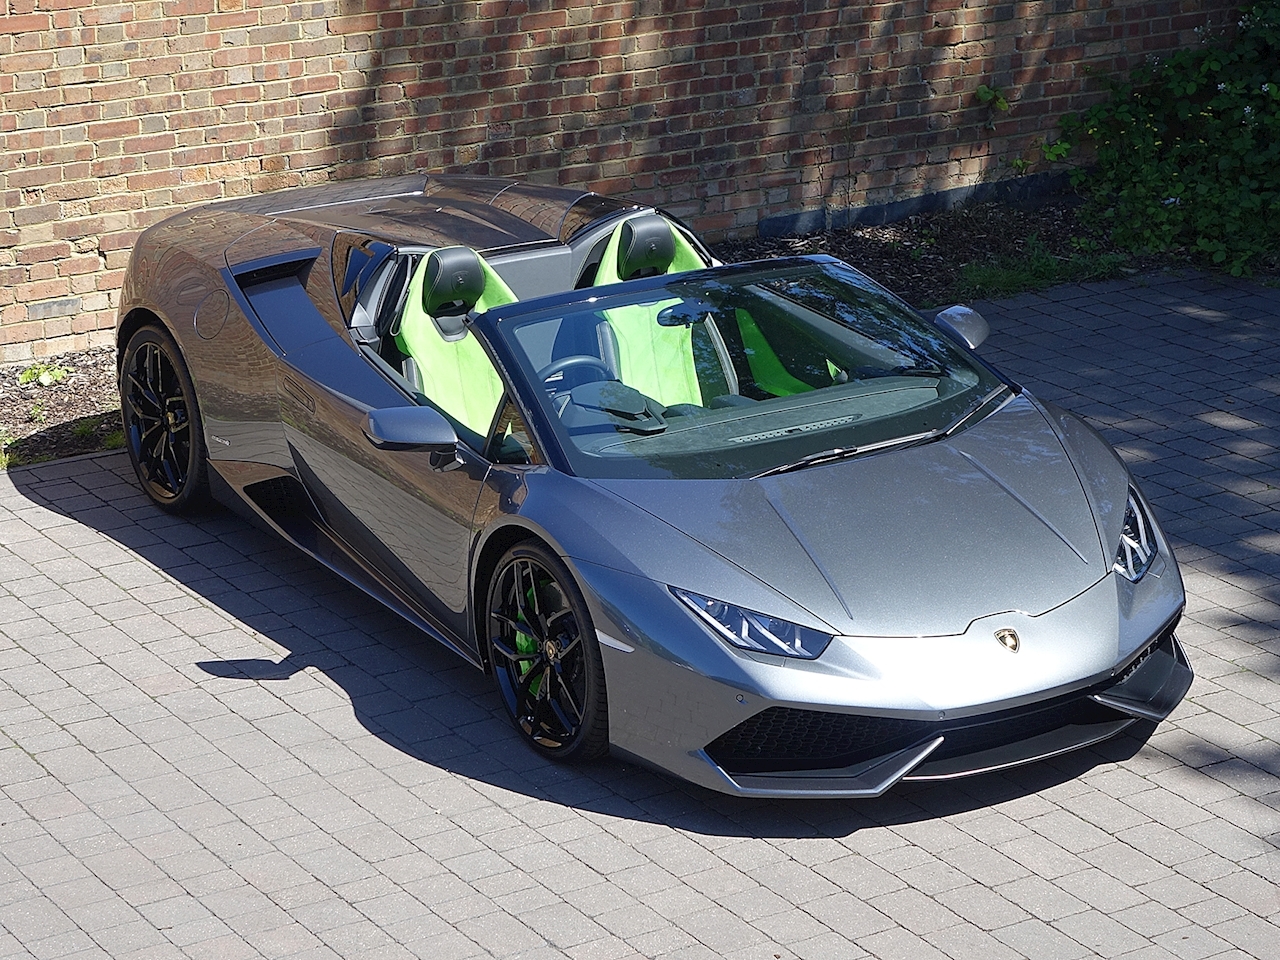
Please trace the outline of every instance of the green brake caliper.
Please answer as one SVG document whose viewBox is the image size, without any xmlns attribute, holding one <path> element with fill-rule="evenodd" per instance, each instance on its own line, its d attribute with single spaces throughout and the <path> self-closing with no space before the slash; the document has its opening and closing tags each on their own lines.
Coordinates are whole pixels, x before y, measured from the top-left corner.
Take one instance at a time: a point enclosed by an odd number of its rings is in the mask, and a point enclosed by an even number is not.
<svg viewBox="0 0 1280 960">
<path fill-rule="evenodd" d="M 532 636 L 521 631 L 517 630 L 515 634 L 515 641 L 516 651 L 521 654 L 533 654 L 537 652 L 538 646 L 536 639 Z M 529 690 L 531 694 L 536 697 L 540 688 L 542 677 L 537 677 L 530 684 Z M 523 660 L 518 668 L 521 678 L 525 677 L 532 667 L 531 663 Z M 532 585 L 526 592 L 526 599 L 531 609 L 535 605 L 534 594 L 534 589 Z M 522 613 L 517 613 L 517 620 L 522 623 L 528 623 Z"/>
</svg>

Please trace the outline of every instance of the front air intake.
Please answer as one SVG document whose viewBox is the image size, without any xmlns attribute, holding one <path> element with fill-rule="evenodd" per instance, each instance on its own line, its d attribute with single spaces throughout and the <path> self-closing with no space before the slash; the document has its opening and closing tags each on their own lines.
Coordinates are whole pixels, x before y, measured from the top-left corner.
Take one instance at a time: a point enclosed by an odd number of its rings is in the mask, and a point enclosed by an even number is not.
<svg viewBox="0 0 1280 960">
<path fill-rule="evenodd" d="M 929 757 L 930 763 L 954 759 L 1004 747 L 1048 733 L 1071 728 L 1088 728 L 1126 718 L 1121 713 L 1090 698 L 1091 690 L 1007 710 L 952 720 L 923 721 L 776 707 L 769 708 L 728 730 L 705 748 L 708 756 L 729 774 L 754 774 L 843 768 L 943 736 L 943 742 Z"/>
<path fill-rule="evenodd" d="M 707 746 L 706 751 L 713 761 L 729 773 L 757 773 L 790 770 L 806 770 L 845 767 L 910 745 L 927 736 L 932 725 L 927 722 L 778 707 L 771 707 L 742 722 Z"/>
</svg>

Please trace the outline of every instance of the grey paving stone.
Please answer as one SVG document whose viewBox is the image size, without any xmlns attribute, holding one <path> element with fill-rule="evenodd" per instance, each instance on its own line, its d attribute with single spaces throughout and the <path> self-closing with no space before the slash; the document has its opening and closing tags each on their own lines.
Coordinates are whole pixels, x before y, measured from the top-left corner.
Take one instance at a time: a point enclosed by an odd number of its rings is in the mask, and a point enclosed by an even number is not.
<svg viewBox="0 0 1280 960">
<path fill-rule="evenodd" d="M 1154 937 L 1155 944 L 1164 948 L 1182 960 L 1201 960 L 1208 957 L 1215 957 L 1226 952 L 1231 945 L 1205 928 L 1195 927 L 1187 927 Z"/>
<path fill-rule="evenodd" d="M 1147 938 L 1137 934 L 1113 918 L 1095 910 L 1089 910 L 1054 921 L 1053 926 L 1098 956 L 1114 957 L 1137 950 L 1147 943 Z"/>
<path fill-rule="evenodd" d="M 1149 901 L 1127 909 L 1119 911 L 1111 915 L 1113 919 L 1123 924 L 1137 934 L 1148 939 L 1183 927 L 1188 925 L 1188 919 L 1180 915 L 1165 904 L 1153 901 Z"/>
<path fill-rule="evenodd" d="M 880 960 L 943 960 L 947 956 L 923 938 L 903 928 L 900 927 L 871 935 L 861 940 L 858 944 Z"/>
<path fill-rule="evenodd" d="M 987 931 L 1021 922 L 1029 917 L 1028 912 L 1003 896 L 998 892 L 979 884 L 970 885 L 941 892 L 937 895 L 937 899 L 970 924 Z"/>
<path fill-rule="evenodd" d="M 960 923 L 960 917 L 941 902 L 912 889 L 906 889 L 877 897 L 870 901 L 870 905 L 913 933 L 923 935 Z"/>
</svg>

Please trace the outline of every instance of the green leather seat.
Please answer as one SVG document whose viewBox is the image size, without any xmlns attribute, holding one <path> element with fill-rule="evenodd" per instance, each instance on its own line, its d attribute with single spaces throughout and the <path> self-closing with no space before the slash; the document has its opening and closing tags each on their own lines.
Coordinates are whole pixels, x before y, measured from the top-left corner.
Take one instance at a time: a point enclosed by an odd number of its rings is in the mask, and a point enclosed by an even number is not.
<svg viewBox="0 0 1280 960">
<path fill-rule="evenodd" d="M 669 299 L 608 310 L 604 313 L 616 343 L 619 379 L 667 407 L 683 404 L 703 405 L 703 396 L 695 364 L 691 326 L 661 327 L 657 322 L 658 311 L 678 301 Z M 606 247 L 594 282 L 596 286 L 616 283 L 647 274 L 668 274 L 700 269 L 708 266 L 686 238 L 660 216 L 650 215 L 626 219 L 614 231 Z"/>
<path fill-rule="evenodd" d="M 469 310 L 483 311 L 518 299 L 506 284 L 478 254 L 463 246 L 438 249 L 424 257 L 412 276 L 396 342 L 402 351 L 414 361 L 422 393 L 441 411 L 482 438 L 487 437 L 505 391 L 501 380 L 485 350 L 465 326 L 464 319 Z"/>
</svg>

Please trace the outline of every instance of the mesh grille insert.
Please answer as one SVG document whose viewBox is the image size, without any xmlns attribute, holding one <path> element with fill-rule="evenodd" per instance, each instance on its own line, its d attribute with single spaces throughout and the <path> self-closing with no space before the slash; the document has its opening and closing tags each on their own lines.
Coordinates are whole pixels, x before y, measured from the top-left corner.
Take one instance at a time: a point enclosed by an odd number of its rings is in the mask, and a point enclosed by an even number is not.
<svg viewBox="0 0 1280 960">
<path fill-rule="evenodd" d="M 758 773 L 841 768 L 944 735 L 944 742 L 930 757 L 931 761 L 953 758 L 1011 744 L 1068 726 L 1095 724 L 1120 719 L 1120 714 L 1077 693 L 1068 697 L 991 714 L 952 721 L 932 722 L 843 714 L 778 707 L 767 708 L 719 737 L 706 748 L 709 756 L 728 773 Z"/>
<path fill-rule="evenodd" d="M 771 707 L 741 723 L 712 742 L 706 749 L 713 760 L 729 773 L 746 773 L 843 767 L 906 746 L 925 737 L 932 726 L 928 722 L 823 712 L 780 707 Z"/>
</svg>

